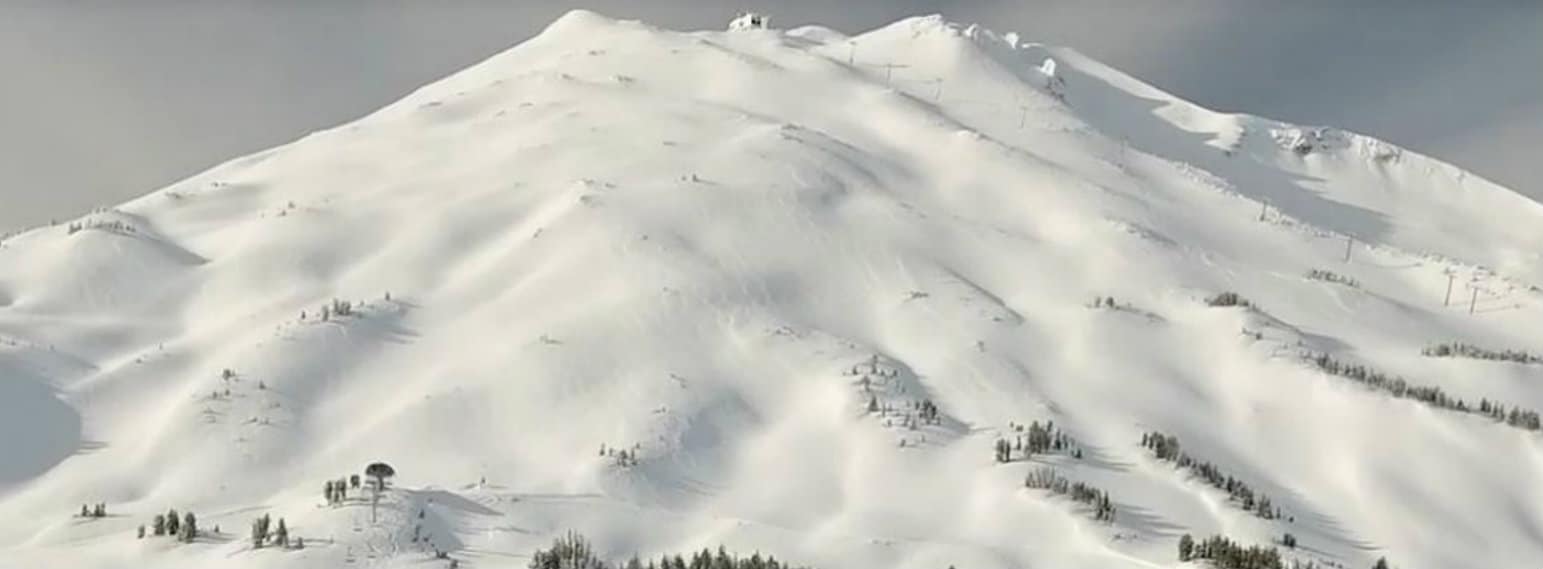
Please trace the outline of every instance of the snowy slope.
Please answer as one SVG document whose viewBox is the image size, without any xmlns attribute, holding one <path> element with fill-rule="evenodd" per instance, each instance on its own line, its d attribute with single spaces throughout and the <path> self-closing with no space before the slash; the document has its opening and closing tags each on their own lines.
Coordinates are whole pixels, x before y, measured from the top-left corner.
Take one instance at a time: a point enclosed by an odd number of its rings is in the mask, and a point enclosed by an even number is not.
<svg viewBox="0 0 1543 569">
<path fill-rule="evenodd" d="M 825 28 L 678 33 L 576 10 L 535 38 L 357 121 L 221 166 L 127 204 L 0 242 L 0 567 L 419 567 L 430 556 L 410 539 L 414 525 L 468 567 L 524 567 L 530 551 L 568 529 L 582 531 L 611 559 L 722 544 L 827 568 L 1177 567 L 1177 536 L 1218 534 L 1266 545 L 1289 531 L 1302 543 L 1289 557 L 1364 568 L 1383 555 L 1402 568 L 1529 567 L 1543 555 L 1543 434 L 1375 391 L 1310 366 L 1306 351 L 1368 365 L 1459 397 L 1543 410 L 1543 365 L 1421 356 L 1421 348 L 1446 340 L 1543 353 L 1543 206 L 1435 160 L 1360 135 L 1202 110 L 1070 51 L 923 17 L 849 38 Z M 1176 434 L 1186 450 L 1269 494 L 1293 520 L 1261 520 L 1140 446 L 1143 431 Z M 1086 453 L 996 464 L 991 445 L 1014 425 L 1049 419 L 1075 438 Z M 400 473 L 375 522 L 366 503 L 324 506 L 322 484 L 382 459 Z M 1080 504 L 1023 487 L 1026 473 L 1045 464 L 1108 491 L 1119 512 L 1113 524 L 1095 522 Z M 223 531 L 189 545 L 134 537 L 134 528 L 172 507 Z M 245 529 L 261 513 L 285 517 L 307 549 L 252 551 Z M 937 424 L 906 428 L 905 409 L 925 398 L 940 408 Z M 1205 297 L 1236 291 L 1258 308 L 1207 307 Z M 636 449 L 635 467 L 599 455 L 601 447 Z M 107 502 L 109 518 L 71 517 L 85 503 Z M 333 299 L 353 302 L 354 315 L 320 318 Z M 1315 268 L 1355 279 L 1355 286 L 1305 278 Z M 1089 308 L 1096 296 L 1115 297 L 1119 308 Z M 870 399 L 903 414 L 868 413 Z"/>
</svg>

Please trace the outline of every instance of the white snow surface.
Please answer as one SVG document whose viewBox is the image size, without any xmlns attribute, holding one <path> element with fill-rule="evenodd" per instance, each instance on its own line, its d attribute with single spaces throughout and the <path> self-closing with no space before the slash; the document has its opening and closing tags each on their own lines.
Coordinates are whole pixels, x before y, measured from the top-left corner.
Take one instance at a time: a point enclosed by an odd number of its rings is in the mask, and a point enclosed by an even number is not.
<svg viewBox="0 0 1543 569">
<path fill-rule="evenodd" d="M 1462 396 L 1543 410 L 1543 365 L 1421 357 L 1421 348 L 1441 340 L 1543 352 L 1543 206 L 1456 168 L 1361 135 L 1203 110 L 1073 52 L 923 16 L 850 38 L 826 28 L 680 33 L 575 10 L 534 38 L 357 121 L 222 165 L 126 204 L 0 242 L 0 568 L 441 567 L 410 537 L 414 525 L 465 567 L 525 567 L 531 551 L 570 529 L 585 534 L 609 560 L 722 545 L 822 568 L 960 569 L 1177 567 L 1177 536 L 1221 534 L 1264 545 L 1292 532 L 1302 544 L 1287 557 L 1365 567 L 1383 555 L 1400 568 L 1532 568 L 1543 555 L 1543 434 L 1424 405 L 1315 371 L 1299 353 L 1326 352 Z M 1268 493 L 1294 520 L 1263 521 L 1137 444 L 1151 428 L 1179 436 L 1186 450 Z M 1088 454 L 995 463 L 991 444 L 1015 423 L 1055 420 Z M 1022 486 L 1027 471 L 1045 465 L 1109 491 L 1119 513 L 1113 525 L 1094 521 L 1083 506 Z M 324 506 L 321 485 L 376 460 L 399 471 L 374 523 L 366 502 Z M 924 397 L 940 407 L 942 424 L 910 429 L 872 413 L 857 375 L 877 357 L 872 398 L 901 409 Z M 135 527 L 168 508 L 195 512 L 211 534 L 192 544 L 134 537 Z M 305 550 L 252 549 L 245 536 L 251 519 L 284 516 Z M 1259 309 L 1207 307 L 1204 297 L 1236 290 Z M 624 468 L 599 455 L 601 446 L 637 449 L 638 465 Z M 1304 278 L 1314 268 L 1354 277 L 1357 287 Z M 322 305 L 351 300 L 356 314 L 320 320 Z M 77 519 L 80 503 L 107 503 L 109 518 Z M 1115 296 L 1123 309 L 1090 309 L 1094 296 Z"/>
</svg>

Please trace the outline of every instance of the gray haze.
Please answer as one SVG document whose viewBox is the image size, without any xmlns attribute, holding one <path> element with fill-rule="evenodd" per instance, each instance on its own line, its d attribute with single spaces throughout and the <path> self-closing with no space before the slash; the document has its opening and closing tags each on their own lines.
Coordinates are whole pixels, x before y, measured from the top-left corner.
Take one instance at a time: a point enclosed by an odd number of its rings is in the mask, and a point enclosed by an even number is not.
<svg viewBox="0 0 1543 569">
<path fill-rule="evenodd" d="M 1216 109 L 1247 112 L 1300 123 L 1338 126 L 1373 135 L 1449 161 L 1543 201 L 1543 182 L 1532 176 L 1543 146 L 1543 1 L 1145 0 L 955 0 L 805 0 L 713 2 L 688 0 L 503 1 L 499 2 L 232 0 L 222 2 L 7 0 L 0 14 L 0 234 L 126 200 L 223 161 L 356 118 L 428 83 L 528 38 L 561 13 L 578 6 L 675 29 L 719 28 L 745 6 L 768 13 L 780 27 L 816 22 L 848 32 L 861 32 L 909 15 L 933 13 L 1003 31 L 1018 31 L 1027 40 L 1068 45 L 1185 98 Z"/>
</svg>

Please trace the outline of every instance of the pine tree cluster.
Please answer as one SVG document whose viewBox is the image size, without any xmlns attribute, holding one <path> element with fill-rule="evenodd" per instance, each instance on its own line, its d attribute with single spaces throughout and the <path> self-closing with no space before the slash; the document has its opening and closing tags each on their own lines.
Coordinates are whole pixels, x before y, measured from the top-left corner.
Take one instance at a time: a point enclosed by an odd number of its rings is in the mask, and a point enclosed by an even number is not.
<svg viewBox="0 0 1543 569">
<path fill-rule="evenodd" d="M 875 354 L 870 356 L 867 362 L 855 365 L 845 374 L 851 376 L 874 377 L 888 379 L 898 377 L 898 370 L 886 367 L 879 366 L 879 356 Z"/>
<path fill-rule="evenodd" d="M 641 445 L 635 443 L 632 449 L 609 447 L 602 444 L 599 451 L 599 456 L 611 458 L 614 465 L 621 468 L 630 468 L 638 465 L 639 461 L 638 456 L 641 450 Z"/>
<path fill-rule="evenodd" d="M 1543 428 L 1543 420 L 1536 411 L 1512 407 L 1508 410 L 1506 406 L 1497 402 L 1493 403 L 1486 399 L 1482 399 L 1477 412 L 1498 421 L 1502 421 L 1511 426 L 1528 430 L 1537 431 Z"/>
<path fill-rule="evenodd" d="M 105 503 L 98 503 L 93 506 L 82 504 L 79 516 L 83 518 L 102 518 L 107 516 L 106 512 Z"/>
<path fill-rule="evenodd" d="M 1208 306 L 1215 307 L 1224 307 L 1239 306 L 1247 308 L 1252 307 L 1252 304 L 1242 296 L 1234 292 L 1226 291 L 1208 298 L 1205 301 Z"/>
<path fill-rule="evenodd" d="M 1344 285 L 1354 288 L 1359 288 L 1359 283 L 1354 279 L 1348 276 L 1338 274 L 1331 271 L 1320 269 L 1314 269 L 1305 274 L 1306 278 Z"/>
<path fill-rule="evenodd" d="M 1027 460 L 1038 454 L 1063 454 L 1078 459 L 1082 458 L 1082 450 L 1071 436 L 1056 427 L 1052 420 L 1042 424 L 1032 420 L 1029 425 L 1010 423 L 1009 427 L 1014 433 L 1011 439 L 999 438 L 994 445 L 996 461 L 1001 462 L 1012 462 L 1015 453 L 1022 459 Z"/>
<path fill-rule="evenodd" d="M 157 514 L 152 521 L 152 532 L 154 536 L 175 536 L 177 540 L 187 543 L 193 543 L 201 534 L 195 514 L 188 512 L 180 516 L 175 509 L 171 509 L 165 514 Z M 138 537 L 142 539 L 146 535 L 145 526 L 139 525 L 137 531 Z"/>
<path fill-rule="evenodd" d="M 110 221 L 88 221 L 71 223 L 67 225 L 67 234 L 71 235 L 87 229 L 96 229 L 125 234 L 131 234 L 137 232 L 133 226 L 118 220 Z"/>
<path fill-rule="evenodd" d="M 636 557 L 619 566 L 612 565 L 599 558 L 590 545 L 583 537 L 572 532 L 556 539 L 549 549 L 534 552 L 528 568 L 534 569 L 628 569 L 795 569 L 771 556 L 763 557 L 758 553 L 746 557 L 730 554 L 721 546 L 716 553 L 705 549 L 690 556 L 689 560 L 681 555 L 662 555 L 656 560 L 643 561 Z"/>
<path fill-rule="evenodd" d="M 1282 511 L 1274 505 L 1270 497 L 1262 492 L 1257 492 L 1242 481 L 1225 473 L 1218 467 L 1211 463 L 1194 458 L 1182 450 L 1179 440 L 1174 436 L 1153 431 L 1144 434 L 1141 443 L 1143 447 L 1151 450 L 1156 458 L 1173 463 L 1214 487 L 1223 490 L 1243 509 L 1263 519 L 1272 520 L 1284 517 Z"/>
<path fill-rule="evenodd" d="M 912 404 L 912 410 L 916 413 L 916 417 L 922 424 L 937 425 L 941 425 L 941 416 L 937 406 L 929 399 L 914 400 Z"/>
<path fill-rule="evenodd" d="M 1025 486 L 1032 489 L 1044 489 L 1056 495 L 1066 496 L 1075 501 L 1093 507 L 1093 516 L 1096 521 L 1111 522 L 1115 521 L 1116 511 L 1107 492 L 1080 481 L 1074 482 L 1069 480 L 1050 467 L 1041 467 L 1030 472 L 1025 479 Z"/>
<path fill-rule="evenodd" d="M 1219 535 L 1213 536 L 1197 542 L 1190 535 L 1186 534 L 1179 539 L 1178 550 L 1180 561 L 1207 560 L 1217 569 L 1287 569 L 1285 562 L 1277 549 L 1263 546 L 1245 546 Z M 1312 564 L 1304 566 L 1293 563 L 1292 568 L 1308 569 Z"/>
<path fill-rule="evenodd" d="M 320 311 L 320 322 L 329 322 L 334 316 L 339 317 L 345 317 L 355 314 L 357 309 L 363 304 L 357 306 L 351 301 L 342 300 L 334 298 L 328 303 L 323 305 Z M 299 316 L 302 321 L 306 320 L 307 313 L 303 310 Z"/>
<path fill-rule="evenodd" d="M 1307 359 L 1324 372 L 1349 379 L 1399 398 L 1415 400 L 1435 407 L 1465 413 L 1484 415 L 1511 426 L 1532 431 L 1543 430 L 1543 417 L 1536 411 L 1513 406 L 1509 408 L 1498 402 L 1492 402 L 1486 399 L 1482 400 L 1478 408 L 1471 407 L 1461 398 L 1450 396 L 1439 387 L 1412 385 L 1402 377 L 1381 372 L 1362 365 L 1346 364 L 1335 360 L 1327 354 L 1306 354 Z"/>
<path fill-rule="evenodd" d="M 866 362 L 855 365 L 843 374 L 860 377 L 857 382 L 867 399 L 864 411 L 884 419 L 885 426 L 894 426 L 897 419 L 901 427 L 911 430 L 915 430 L 927 425 L 942 425 L 942 416 L 939 409 L 934 402 L 926 398 L 913 399 L 899 407 L 888 401 L 881 401 L 873 388 L 876 380 L 882 383 L 897 378 L 899 373 L 898 369 L 881 366 L 877 355 L 872 355 Z M 899 392 L 904 393 L 903 385 Z"/>
<path fill-rule="evenodd" d="M 1524 364 L 1543 364 L 1543 356 L 1520 350 L 1507 349 L 1498 351 L 1486 349 L 1476 346 L 1454 341 L 1435 345 L 1422 349 L 1422 355 L 1429 357 L 1442 357 L 1478 359 L 1496 361 L 1505 361 Z"/>
<path fill-rule="evenodd" d="M 273 545 L 282 549 L 287 549 L 291 546 L 290 533 L 284 518 L 279 518 L 277 525 L 273 525 L 270 515 L 266 514 L 253 520 L 250 537 L 254 549 L 259 549 L 267 545 Z M 303 540 L 296 540 L 295 544 L 298 547 L 303 547 Z"/>
<path fill-rule="evenodd" d="M 1103 296 L 1096 296 L 1086 307 L 1093 309 L 1110 310 L 1138 315 L 1142 316 L 1152 321 L 1160 321 L 1165 320 L 1160 315 L 1140 308 L 1131 303 L 1123 303 L 1119 302 L 1112 296 L 1107 297 Z"/>
<path fill-rule="evenodd" d="M 1223 536 L 1217 535 L 1198 542 L 1189 534 L 1185 534 L 1178 541 L 1179 560 L 1183 562 L 1205 560 L 1216 569 L 1327 569 L 1331 567 L 1344 567 L 1338 564 L 1320 565 L 1312 561 L 1286 560 L 1275 547 L 1245 546 Z M 1283 541 L 1290 547 L 1295 547 L 1295 538 L 1288 533 Z M 1389 569 L 1385 560 L 1380 560 L 1372 569 Z"/>
<path fill-rule="evenodd" d="M 328 505 L 336 506 L 345 502 L 347 498 L 348 486 L 348 482 L 344 477 L 339 479 L 326 481 L 324 485 L 324 497 Z"/>
<path fill-rule="evenodd" d="M 866 407 L 867 412 L 885 419 L 885 426 L 893 426 L 897 419 L 901 427 L 911 430 L 915 430 L 928 425 L 942 425 L 942 417 L 937 406 L 929 399 L 921 399 L 913 400 L 906 404 L 904 408 L 899 410 L 887 403 L 880 403 L 876 395 L 869 392 L 869 400 Z"/>
</svg>

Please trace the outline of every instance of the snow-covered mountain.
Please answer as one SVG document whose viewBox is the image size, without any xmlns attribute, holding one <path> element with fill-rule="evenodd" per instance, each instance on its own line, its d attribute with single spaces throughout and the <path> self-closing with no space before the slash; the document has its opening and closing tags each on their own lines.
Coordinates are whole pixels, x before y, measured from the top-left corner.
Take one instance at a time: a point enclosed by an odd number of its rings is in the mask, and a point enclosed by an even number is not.
<svg viewBox="0 0 1543 569">
<path fill-rule="evenodd" d="M 0 567 L 422 567 L 435 547 L 467 567 L 525 567 L 531 552 L 569 529 L 585 534 L 607 560 L 724 545 L 822 568 L 1058 568 L 1177 567 L 1182 534 L 1277 547 L 1288 560 L 1367 568 L 1381 556 L 1401 568 L 1534 567 L 1543 552 L 1543 438 L 1528 411 L 1543 405 L 1543 265 L 1543 206 L 1448 165 L 1360 135 L 1199 109 L 1076 53 L 929 17 L 910 19 L 852 38 L 821 27 L 680 33 L 574 11 L 529 41 L 359 120 L 216 168 L 122 206 L 0 241 Z M 367 500 L 327 505 L 323 485 L 378 460 L 398 472 L 373 522 Z M 168 508 L 195 512 L 206 534 L 191 545 L 135 532 Z M 261 514 L 284 518 L 306 549 L 251 548 L 248 524 Z M 1045 471 L 1095 489 L 1089 504 L 1024 484 Z M 1050 450 L 1027 456 L 1019 445 L 1047 421 Z M 106 517 L 79 517 L 79 505 L 100 503 Z M 1095 519 L 1106 495 L 1114 520 Z"/>
</svg>

